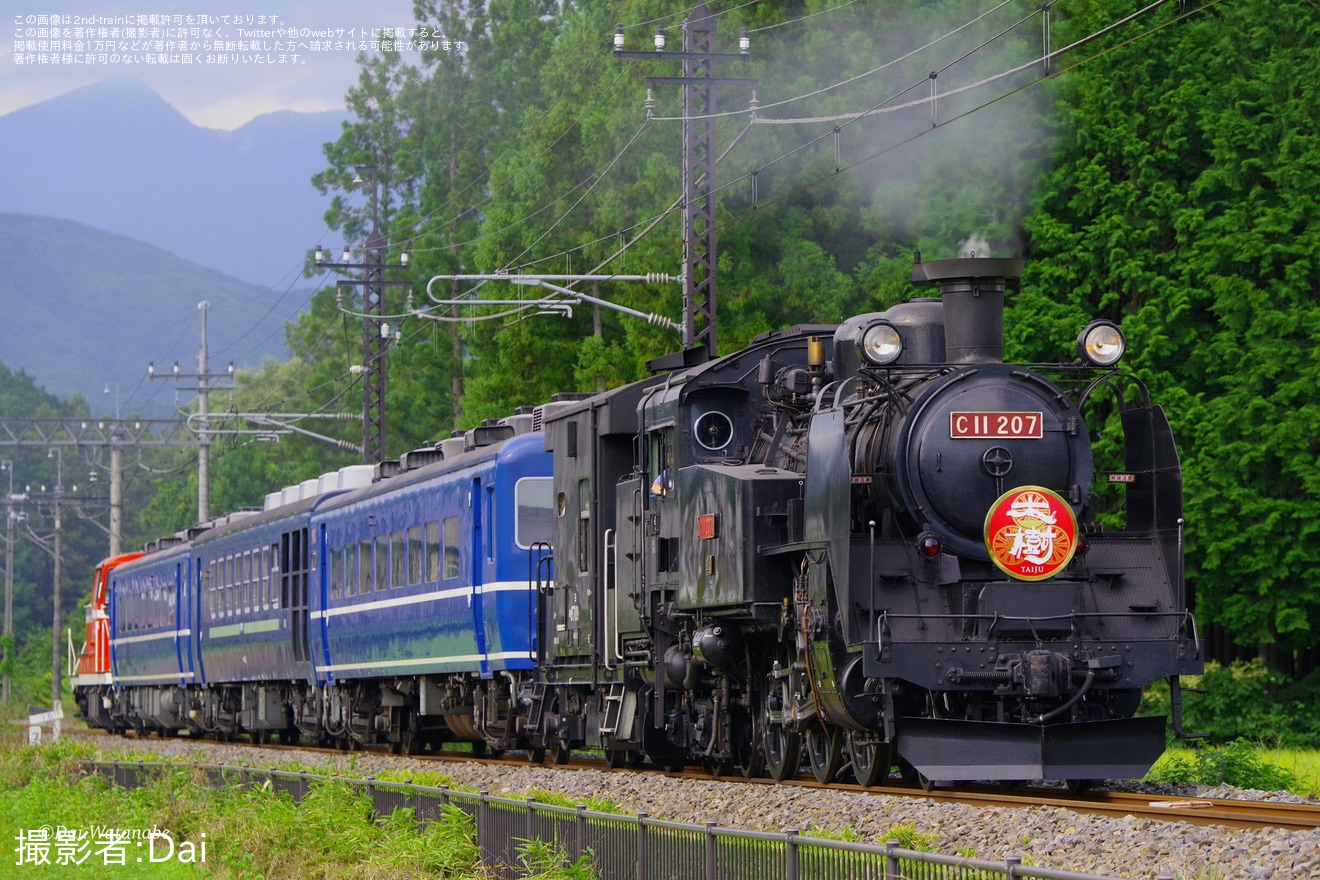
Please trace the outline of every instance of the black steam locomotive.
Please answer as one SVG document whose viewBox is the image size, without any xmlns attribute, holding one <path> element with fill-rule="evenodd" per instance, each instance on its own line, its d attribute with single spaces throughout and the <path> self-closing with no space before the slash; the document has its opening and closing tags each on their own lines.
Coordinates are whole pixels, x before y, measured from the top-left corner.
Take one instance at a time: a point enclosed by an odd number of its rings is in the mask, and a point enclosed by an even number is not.
<svg viewBox="0 0 1320 880">
<path fill-rule="evenodd" d="M 554 461 L 554 584 L 542 591 L 542 667 L 531 694 L 527 733 L 564 747 L 599 747 L 616 763 L 638 751 L 665 765 L 702 761 L 717 773 L 796 775 L 803 751 L 817 779 L 830 781 L 846 768 L 864 785 L 887 777 L 894 763 L 920 780 L 1129 778 L 1142 776 L 1165 748 L 1165 717 L 1134 717 L 1144 687 L 1166 677 L 1172 684 L 1175 729 L 1180 728 L 1178 675 L 1199 673 L 1203 663 L 1183 580 L 1181 471 L 1168 420 L 1133 377 L 1115 372 L 1126 342 L 1113 322 L 1095 321 L 1078 337 L 1079 363 L 1047 369 L 1003 363 L 1004 290 L 1020 274 L 1021 260 L 975 258 L 915 264 L 914 282 L 938 282 L 942 293 L 830 326 L 801 326 L 760 336 L 744 350 L 559 408 L 544 426 Z M 1123 460 L 1101 468 L 1092 460 L 1098 396 L 1121 411 Z M 1126 496 L 1102 523 L 1097 482 Z"/>
<path fill-rule="evenodd" d="M 822 782 L 847 774 L 870 786 L 897 766 L 919 780 L 1135 778 L 1164 751 L 1167 719 L 1135 716 L 1144 687 L 1170 679 L 1175 732 L 1180 729 L 1178 676 L 1202 671 L 1202 658 L 1183 580 L 1181 473 L 1169 423 L 1137 379 L 1116 369 L 1126 343 L 1114 323 L 1096 320 L 1079 335 L 1079 362 L 1046 368 L 1003 363 L 1004 293 L 1021 260 L 966 259 L 915 264 L 914 282 L 938 282 L 942 293 L 830 326 L 801 326 L 762 335 L 739 353 L 693 363 L 690 351 L 655 363 L 652 377 L 602 394 L 571 396 L 457 436 L 366 473 L 330 475 L 270 496 L 265 510 L 206 524 L 100 568 L 77 693 L 88 721 L 111 729 L 312 739 L 415 751 L 457 740 L 564 761 L 573 749 L 602 749 L 612 767 L 647 759 L 666 768 L 701 762 L 714 773 L 793 777 L 805 761 Z"/>
</svg>

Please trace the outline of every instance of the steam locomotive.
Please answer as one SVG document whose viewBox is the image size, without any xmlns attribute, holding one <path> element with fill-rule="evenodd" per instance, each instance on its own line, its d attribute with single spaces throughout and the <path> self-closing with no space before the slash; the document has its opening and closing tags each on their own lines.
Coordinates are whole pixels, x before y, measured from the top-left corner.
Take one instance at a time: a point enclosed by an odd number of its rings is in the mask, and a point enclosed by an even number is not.
<svg viewBox="0 0 1320 880">
<path fill-rule="evenodd" d="M 1169 679 L 1175 732 L 1181 734 L 1179 676 L 1202 671 L 1201 650 L 1183 579 L 1181 470 L 1168 420 L 1137 378 L 1117 368 L 1126 343 L 1116 324 L 1098 319 L 1080 332 L 1077 363 L 1047 367 L 1003 363 L 1004 290 L 1021 275 L 1020 259 L 919 260 L 912 281 L 937 284 L 940 292 L 842 322 L 768 332 L 737 353 L 702 361 L 689 351 L 654 362 L 650 378 L 596 395 L 567 395 L 372 468 L 355 466 L 271 495 L 264 508 L 206 524 L 100 567 L 75 693 L 88 723 L 112 729 L 311 740 L 413 753 L 455 741 L 564 762 L 573 750 L 601 750 L 612 767 L 646 760 L 669 769 L 700 763 L 714 773 L 792 778 L 807 764 L 817 778 L 876 784 L 898 769 L 928 785 L 938 781 L 1139 778 L 1165 749 L 1167 718 L 1136 716 L 1144 687 Z"/>
</svg>

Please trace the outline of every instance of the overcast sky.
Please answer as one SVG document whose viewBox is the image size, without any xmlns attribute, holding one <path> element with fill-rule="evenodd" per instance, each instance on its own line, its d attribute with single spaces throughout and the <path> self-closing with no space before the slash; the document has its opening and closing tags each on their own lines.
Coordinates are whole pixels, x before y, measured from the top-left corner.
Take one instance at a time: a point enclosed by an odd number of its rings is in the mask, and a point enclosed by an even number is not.
<svg viewBox="0 0 1320 880">
<path fill-rule="evenodd" d="M 309 112 L 343 108 L 345 91 L 357 81 L 356 40 L 374 28 L 413 25 L 412 0 L 231 0 L 223 5 L 182 0 L 69 0 L 0 0 L 0 18 L 6 29 L 0 45 L 0 116 L 109 77 L 136 76 L 194 123 L 209 128 L 234 129 L 260 115 L 282 109 Z M 209 26 L 212 36 L 233 43 L 222 52 L 203 47 L 193 48 L 194 63 L 145 64 L 145 57 L 183 54 L 175 47 L 144 44 L 140 40 L 177 39 L 180 27 L 200 29 L 186 34 L 189 43 L 203 43 L 209 38 L 200 28 Z M 52 64 L 49 48 L 28 43 L 50 38 L 39 30 L 50 26 L 40 18 L 51 15 L 97 17 L 100 21 L 60 24 L 85 44 L 58 53 L 61 63 Z M 293 54 L 276 45 L 288 38 L 260 35 L 263 45 L 254 52 L 239 29 L 274 29 L 284 26 L 315 32 L 297 37 L 297 63 L 264 63 L 265 59 Z M 170 16 L 165 34 L 137 33 L 139 15 Z M 216 8 L 230 23 L 201 25 L 172 17 L 215 15 Z M 263 59 L 263 63 L 205 63 L 207 55 Z M 348 43 L 350 32 L 356 38 L 352 48 L 322 49 L 331 42 L 318 34 L 332 31 L 332 40 Z M 116 28 L 121 46 L 110 48 L 99 28 Z M 65 63 L 70 55 L 79 59 L 95 55 L 97 64 Z M 44 47 L 48 63 L 38 62 Z M 21 44 L 24 58 L 15 57 Z M 122 59 L 111 64 L 114 53 Z"/>
</svg>

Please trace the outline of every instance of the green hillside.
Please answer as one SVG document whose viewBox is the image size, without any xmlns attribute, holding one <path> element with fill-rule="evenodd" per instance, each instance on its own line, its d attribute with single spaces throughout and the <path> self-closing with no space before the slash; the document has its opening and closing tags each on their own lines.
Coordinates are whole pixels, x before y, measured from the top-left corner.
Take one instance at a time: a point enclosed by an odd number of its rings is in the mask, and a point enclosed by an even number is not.
<svg viewBox="0 0 1320 880">
<path fill-rule="evenodd" d="M 210 301 L 208 332 L 213 359 L 255 366 L 263 356 L 283 356 L 283 326 L 306 302 L 303 291 L 265 290 L 186 261 L 145 243 L 69 221 L 29 215 L 0 214 L 0 261 L 6 268 L 0 279 L 0 359 L 13 370 L 24 369 L 45 389 L 64 398 L 81 392 L 98 412 L 107 412 L 103 393 L 106 383 L 119 382 L 125 403 L 145 374 L 148 360 L 167 365 L 178 359 L 186 372 L 196 372 L 200 325 L 197 303 Z M 128 404 L 137 411 L 144 408 L 149 397 L 165 389 L 149 387 Z M 173 393 L 160 396 L 161 405 L 173 406 Z M 223 231 L 217 230 L 216 249 L 225 248 Z"/>
</svg>

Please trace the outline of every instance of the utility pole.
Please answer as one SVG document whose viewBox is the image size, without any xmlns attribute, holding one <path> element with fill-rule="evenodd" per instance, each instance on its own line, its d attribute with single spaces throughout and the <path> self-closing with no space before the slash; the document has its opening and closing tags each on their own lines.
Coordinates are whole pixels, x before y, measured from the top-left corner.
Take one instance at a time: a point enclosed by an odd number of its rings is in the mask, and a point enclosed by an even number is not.
<svg viewBox="0 0 1320 880">
<path fill-rule="evenodd" d="M 202 301 L 198 306 L 200 313 L 201 330 L 198 367 L 198 406 L 201 430 L 200 438 L 201 442 L 198 451 L 198 502 L 199 522 L 206 522 L 209 518 L 209 454 L 211 439 L 206 430 L 209 426 L 207 419 L 209 414 L 208 357 L 208 345 L 207 322 L 209 310 L 209 301 Z"/>
<path fill-rule="evenodd" d="M 27 529 L 29 535 L 38 546 L 53 557 L 52 612 L 52 709 L 58 711 L 62 705 L 63 663 L 62 615 L 61 611 L 63 570 L 63 537 L 62 504 L 64 497 L 64 488 L 62 478 L 62 447 L 55 446 L 48 449 L 46 457 L 56 459 L 57 466 L 56 481 L 52 491 L 48 493 L 44 484 L 39 495 L 31 497 L 30 486 L 28 494 L 19 499 L 11 491 L 8 498 L 11 514 L 7 535 L 12 542 L 12 501 L 17 500 L 49 500 L 52 504 L 54 529 L 53 538 L 49 544 L 46 539 Z M 78 486 L 74 485 L 73 489 L 76 497 Z"/>
<path fill-rule="evenodd" d="M 110 385 L 113 384 L 115 389 L 115 421 L 112 429 L 110 450 L 111 462 L 109 542 L 109 551 L 111 556 L 119 555 L 122 551 L 122 460 L 123 454 L 121 442 L 122 438 L 119 383 L 116 383 L 106 383 L 105 393 L 109 393 Z"/>
<path fill-rule="evenodd" d="M 717 206 L 715 101 L 711 88 L 714 84 L 756 86 L 756 79 L 733 79 L 717 77 L 716 62 L 723 60 L 748 60 L 751 39 L 745 28 L 739 40 L 739 54 L 720 54 L 712 51 L 717 22 L 701 0 L 683 23 L 682 52 L 664 52 L 666 39 L 662 28 L 655 33 L 655 52 L 624 51 L 623 26 L 617 26 L 614 38 L 614 57 L 682 61 L 683 77 L 647 77 L 648 116 L 654 103 L 650 93 L 654 85 L 677 84 L 684 85 L 683 118 L 683 175 L 684 313 L 684 338 L 695 346 L 704 346 L 707 357 L 716 357 L 717 297 L 716 284 L 717 254 L 716 211 Z"/>
<path fill-rule="evenodd" d="M 3 706 L 10 706 L 12 682 L 7 670 L 10 659 L 14 656 L 13 609 L 14 525 L 16 517 L 14 506 L 15 497 L 13 491 L 13 460 L 2 460 L 0 464 L 0 468 L 8 472 L 9 478 L 9 486 L 6 498 L 7 505 L 6 544 L 5 553 L 6 557 L 3 632 L 5 649 L 2 661 L 6 670 L 3 675 Z"/>
<path fill-rule="evenodd" d="M 57 459 L 57 477 L 53 495 L 54 523 L 54 546 L 52 652 L 52 709 L 57 710 L 61 707 L 62 691 L 62 664 L 63 646 L 61 636 L 61 611 L 60 607 L 62 584 L 62 541 L 61 498 L 63 493 L 62 476 L 62 449 L 57 447 L 51 450 Z"/>
<path fill-rule="evenodd" d="M 112 440 L 111 451 L 110 516 L 109 551 L 111 556 L 118 556 L 122 551 L 122 471 L 123 451 L 119 441 L 118 431 Z"/>
<path fill-rule="evenodd" d="M 195 388 L 186 388 L 180 390 L 194 390 L 198 392 L 198 479 L 198 522 L 209 521 L 209 453 L 211 442 L 208 417 L 210 412 L 209 401 L 212 380 L 232 379 L 234 370 L 233 361 L 229 363 L 227 372 L 223 374 L 213 374 L 209 371 L 207 321 L 210 305 L 207 300 L 197 304 L 201 314 L 201 336 L 199 349 L 198 372 L 194 374 L 182 373 L 178 361 L 174 362 L 172 374 L 160 376 L 155 375 L 154 362 L 148 363 L 148 379 L 196 379 L 198 383 Z M 111 490 L 112 522 L 114 518 L 115 500 L 121 492 L 115 488 L 114 459 L 113 454 L 115 447 L 112 443 L 112 486 Z"/>
<path fill-rule="evenodd" d="M 386 457 L 385 404 L 386 390 L 386 367 L 385 354 L 389 341 L 389 327 L 385 320 L 385 289 L 390 286 L 413 287 L 411 281 L 393 282 L 384 280 L 385 269 L 406 269 L 408 256 L 404 251 L 399 264 L 386 266 L 384 260 L 389 248 L 387 238 L 381 231 L 379 208 L 379 175 L 376 166 L 356 166 L 354 184 L 371 183 L 372 229 L 363 247 L 363 263 L 351 263 L 350 249 L 346 244 L 341 263 L 326 263 L 324 250 L 318 245 L 315 251 L 315 262 L 319 268 L 362 269 L 362 280 L 338 280 L 339 288 L 363 286 L 363 364 L 362 445 L 363 463 L 370 464 L 382 463 Z"/>
</svg>

